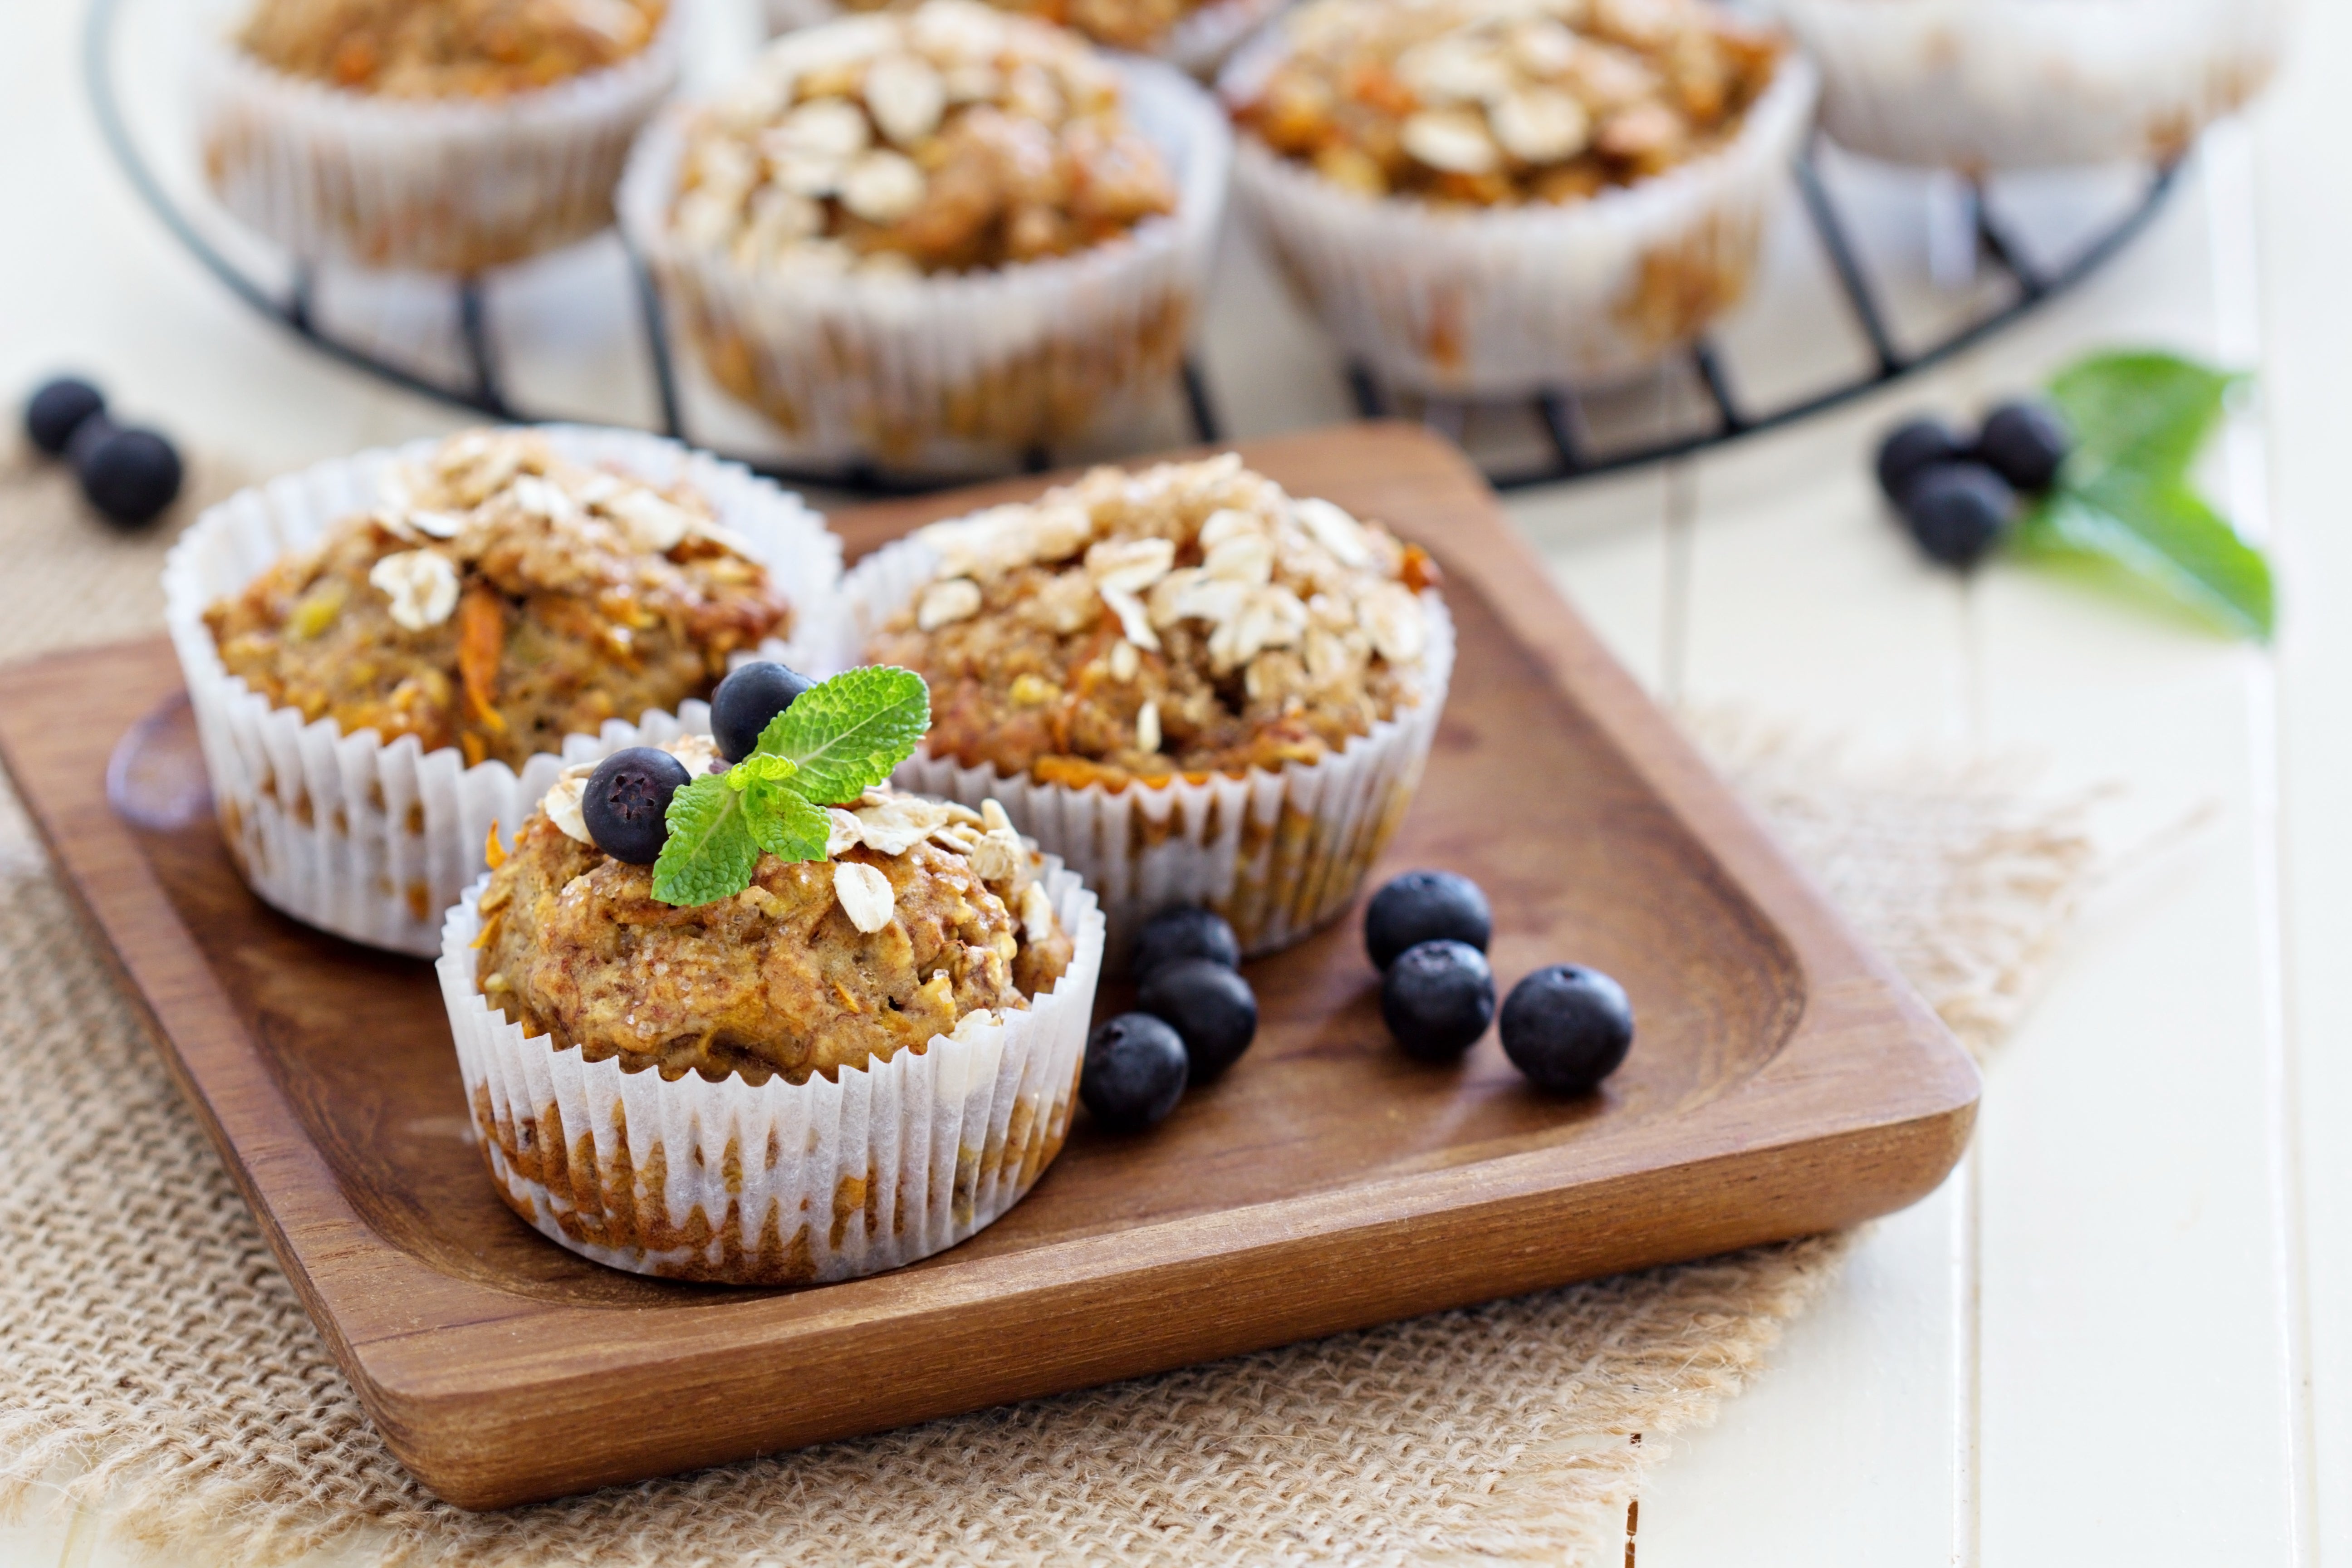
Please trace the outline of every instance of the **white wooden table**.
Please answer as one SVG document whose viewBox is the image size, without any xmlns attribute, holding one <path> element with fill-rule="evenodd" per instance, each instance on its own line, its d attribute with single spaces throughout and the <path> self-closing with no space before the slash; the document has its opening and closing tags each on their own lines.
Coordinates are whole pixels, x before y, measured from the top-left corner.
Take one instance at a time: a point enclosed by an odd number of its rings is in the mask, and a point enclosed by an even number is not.
<svg viewBox="0 0 2352 1568">
<path fill-rule="evenodd" d="M 2123 783 L 2103 828 L 2120 846 L 2210 806 L 2209 825 L 2096 901 L 2026 1025 L 1991 1066 L 1976 1149 L 1941 1193 L 1874 1230 L 1830 1298 L 1794 1327 L 1761 1383 L 1666 1462 L 1640 1508 L 1640 1564 L 2352 1564 L 2352 989 L 2338 979 L 2352 940 L 2352 536 L 2338 468 L 2352 443 L 2352 300 L 2343 253 L 2352 236 L 2351 7 L 2306 7 L 2288 77 L 2252 121 L 2213 137 L 2158 226 L 2088 289 L 1948 368 L 1846 414 L 1664 468 L 1513 499 L 1568 591 L 1637 676 L 1664 698 L 1740 707 L 1872 749 L 2038 757 L 2053 786 Z M 1903 407 L 1966 411 L 2038 379 L 2085 345 L 2155 342 L 2260 371 L 2258 408 L 2234 426 L 2210 486 L 2283 564 L 2284 634 L 2272 652 L 2251 650 L 2003 565 L 1967 584 L 1925 567 L 1879 510 L 1864 467 L 1873 435 Z M 58 0 L 9 0 L 0 60 L 1 391 L 67 364 L 102 375 L 121 405 L 259 471 L 450 426 L 450 415 L 338 369 L 245 313 L 138 209 L 101 152 L 76 82 L 77 9 Z M 1233 247 L 1208 358 L 1230 423 L 1242 434 L 1328 422 L 1349 412 L 1327 352 L 1247 254 Z M 0 1564 L 117 1562 L 102 1513 L 0 1529 Z M 1751 346 L 1792 325 L 1750 315 L 1737 330 Z"/>
</svg>

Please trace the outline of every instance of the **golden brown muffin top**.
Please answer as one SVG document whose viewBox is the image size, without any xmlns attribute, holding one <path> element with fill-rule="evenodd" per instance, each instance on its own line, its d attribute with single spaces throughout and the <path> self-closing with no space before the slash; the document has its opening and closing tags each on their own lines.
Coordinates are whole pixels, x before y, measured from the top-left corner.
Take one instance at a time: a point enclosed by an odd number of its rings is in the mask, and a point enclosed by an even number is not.
<svg viewBox="0 0 2352 1568">
<path fill-rule="evenodd" d="M 743 268 L 802 276 L 966 271 L 1064 255 L 1115 241 L 1149 218 L 1174 211 L 1176 192 L 1159 152 L 1127 121 L 1117 74 L 1076 35 L 967 0 L 930 0 L 910 13 L 853 16 L 787 36 L 772 45 L 748 76 L 698 118 L 689 132 L 671 224 L 685 244 L 730 256 Z"/>
<path fill-rule="evenodd" d="M 1352 191 L 1481 206 L 1577 200 L 1660 174 L 1727 142 L 1774 76 L 1782 45 L 1706 0 L 1312 0 L 1281 23 L 1289 52 L 1233 107 L 1235 121 L 1270 148 Z"/>
<path fill-rule="evenodd" d="M 642 51 L 653 38 L 667 11 L 667 0 L 261 0 L 238 37 L 245 51 L 274 69 L 348 89 L 404 99 L 492 98 L 544 88 L 583 73 L 613 66 Z"/>
<path fill-rule="evenodd" d="M 572 735 L 710 693 L 732 653 L 789 630 L 790 610 L 764 568 L 688 485 L 661 489 L 623 473 L 570 463 L 536 431 L 480 429 L 450 437 L 424 464 L 394 470 L 375 510 L 336 524 L 315 547 L 290 554 L 205 613 L 226 668 L 276 705 L 333 720 L 346 734 L 373 728 L 385 742 L 414 734 L 426 751 L 458 745 L 469 765 L 492 757 L 514 765 Z"/>
<path fill-rule="evenodd" d="M 1295 499 L 1230 455 L 1131 474 L 1105 467 L 1040 499 L 928 527 L 916 536 L 940 557 L 935 577 L 869 644 L 870 659 L 916 669 L 930 687 L 932 721 L 926 744 L 933 754 L 1076 786 L 1312 763 L 1417 700 L 1428 626 L 1419 595 L 1437 575 L 1426 554 L 1324 500 Z"/>
<path fill-rule="evenodd" d="M 612 859 L 595 847 L 579 816 L 579 790 L 591 769 L 571 769 L 520 832 L 478 902 L 485 923 L 477 983 L 492 1006 L 559 1050 L 578 1045 L 590 1061 L 618 1056 L 625 1071 L 654 1068 L 673 1080 L 690 1069 L 715 1082 L 733 1073 L 756 1085 L 779 1073 L 793 1083 L 882 1060 L 1009 1010 L 1020 1011 L 1064 973 L 1075 950 L 1038 879 L 1039 861 L 997 809 L 986 812 L 876 790 L 852 809 L 835 808 L 828 860 L 788 863 L 763 853 L 748 889 L 709 904 L 677 908 L 652 898 L 652 868 Z M 709 742 L 697 737 L 668 748 L 698 773 L 717 761 Z"/>
</svg>

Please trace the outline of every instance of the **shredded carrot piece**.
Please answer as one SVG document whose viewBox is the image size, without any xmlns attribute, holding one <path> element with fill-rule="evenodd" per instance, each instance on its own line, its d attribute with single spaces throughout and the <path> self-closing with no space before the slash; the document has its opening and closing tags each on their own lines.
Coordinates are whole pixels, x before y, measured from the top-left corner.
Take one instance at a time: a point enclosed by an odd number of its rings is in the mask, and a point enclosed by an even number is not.
<svg viewBox="0 0 2352 1568">
<path fill-rule="evenodd" d="M 498 673 L 502 653 L 505 630 L 504 606 L 496 590 L 478 585 L 467 593 L 458 608 L 458 668 L 468 709 L 478 722 L 493 733 L 504 734 L 508 725 L 494 705 Z"/>
<path fill-rule="evenodd" d="M 486 861 L 490 869 L 495 870 L 500 868 L 508 858 L 508 853 L 500 843 L 499 821 L 494 818 L 489 829 L 485 849 Z"/>
</svg>

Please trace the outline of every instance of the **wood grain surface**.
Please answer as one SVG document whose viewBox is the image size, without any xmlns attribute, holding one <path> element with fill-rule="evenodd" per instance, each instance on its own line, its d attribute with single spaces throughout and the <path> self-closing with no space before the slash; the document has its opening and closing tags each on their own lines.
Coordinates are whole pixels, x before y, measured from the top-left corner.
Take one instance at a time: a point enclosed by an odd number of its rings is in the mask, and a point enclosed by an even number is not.
<svg viewBox="0 0 2352 1568">
<path fill-rule="evenodd" d="M 430 966 L 345 945 L 275 915 L 239 884 L 211 827 L 176 663 L 162 639 L 79 652 L 0 671 L 0 755 L 286 1268 L 396 1454 L 436 1492 L 470 1508 L 502 1506 L 1114 1379 L 1428 1310 L 1854 1222 L 1927 1193 L 1957 1160 L 1975 1112 L 1977 1074 L 1932 1015 L 1848 933 L 1565 605 L 1475 477 L 1444 443 L 1409 426 L 1358 426 L 1241 448 L 1295 493 L 1326 495 L 1427 545 L 1444 564 L 1461 642 L 1454 689 L 1423 791 L 1381 873 L 1434 864 L 1478 878 L 1496 904 L 1497 984 L 1559 959 L 1599 965 L 1627 984 L 1640 1025 L 1633 1057 L 1599 1096 L 1559 1102 L 1527 1090 L 1489 1036 L 1458 1068 L 1410 1063 L 1386 1039 L 1352 919 L 1249 969 L 1265 1020 L 1252 1053 L 1149 1137 L 1114 1141 L 1081 1125 L 1030 1198 L 977 1239 L 901 1272 L 794 1291 L 731 1291 L 642 1279 L 590 1265 L 528 1231 L 498 1203 L 479 1165 Z M 840 517 L 853 555 L 924 520 L 1040 487 L 1035 479 Z"/>
</svg>

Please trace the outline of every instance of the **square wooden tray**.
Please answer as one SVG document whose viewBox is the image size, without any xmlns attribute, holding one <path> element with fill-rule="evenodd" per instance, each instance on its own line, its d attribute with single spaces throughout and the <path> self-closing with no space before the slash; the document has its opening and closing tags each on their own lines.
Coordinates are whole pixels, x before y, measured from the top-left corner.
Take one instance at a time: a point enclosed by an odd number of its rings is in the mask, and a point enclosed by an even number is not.
<svg viewBox="0 0 2352 1568">
<path fill-rule="evenodd" d="M 590 1265 L 528 1231 L 496 1200 L 480 1163 L 430 967 L 323 938 L 260 905 L 238 881 L 215 837 L 175 661 L 163 638 L 60 655 L 0 672 L 0 753 L 62 870 L 143 1007 L 160 1048 L 391 1447 L 426 1486 L 465 1507 L 499 1507 L 1080 1386 L 1464 1303 L 1853 1223 L 1921 1197 L 1956 1162 L 1973 1120 L 1978 1075 L 1937 1020 L 1843 926 L 1582 626 L 1454 450 L 1411 426 L 1360 426 L 1243 447 L 1246 459 L 1291 488 L 1387 521 L 1440 558 L 1461 639 L 1455 685 L 1423 789 L 1381 873 L 1434 864 L 1478 878 L 1496 903 L 1497 984 L 1563 958 L 1599 965 L 1624 982 L 1638 1011 L 1634 1052 L 1599 1096 L 1564 1103 L 1528 1091 L 1489 1036 L 1458 1068 L 1415 1065 L 1387 1041 L 1354 919 L 1250 968 L 1265 1021 L 1253 1051 L 1149 1137 L 1112 1140 L 1082 1124 L 1028 1200 L 973 1241 L 902 1272 L 795 1291 L 732 1291 L 647 1280 Z M 849 513 L 836 521 L 856 554 L 922 521 L 1039 487 L 1035 481 Z"/>
</svg>

